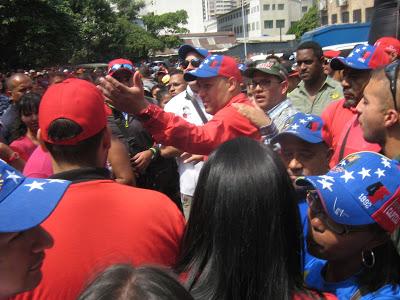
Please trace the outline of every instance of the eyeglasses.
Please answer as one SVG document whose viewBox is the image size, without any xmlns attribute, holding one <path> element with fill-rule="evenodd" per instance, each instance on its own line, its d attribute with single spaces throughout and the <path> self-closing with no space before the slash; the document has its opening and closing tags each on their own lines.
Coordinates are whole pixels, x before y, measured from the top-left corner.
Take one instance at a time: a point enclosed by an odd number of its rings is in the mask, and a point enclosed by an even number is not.
<svg viewBox="0 0 400 300">
<path fill-rule="evenodd" d="M 386 76 L 390 82 L 390 88 L 392 95 L 395 109 L 397 110 L 396 96 L 397 82 L 398 71 L 399 67 L 399 63 L 397 62 L 393 63 L 392 63 L 386 66 L 384 70 Z"/>
<path fill-rule="evenodd" d="M 121 69 L 127 69 L 131 71 L 134 71 L 134 67 L 132 65 L 128 64 L 116 64 L 114 65 L 110 68 L 108 72 L 115 71 Z"/>
<path fill-rule="evenodd" d="M 194 58 L 191 60 L 185 60 L 180 64 L 186 69 L 189 65 L 190 63 L 193 67 L 198 68 L 203 61 L 203 60 L 198 58 Z"/>
<path fill-rule="evenodd" d="M 329 217 L 324 208 L 321 202 L 321 200 L 316 190 L 312 190 L 307 192 L 306 200 L 308 204 L 310 209 L 315 216 L 322 220 L 328 229 L 339 235 L 344 235 L 348 234 L 352 232 L 361 232 L 369 230 L 370 226 L 366 225 L 360 226 L 351 226 L 337 223 Z"/>
<path fill-rule="evenodd" d="M 279 81 L 267 79 L 262 79 L 258 81 L 252 80 L 251 80 L 249 84 L 252 85 L 253 88 L 256 88 L 258 84 L 263 89 L 271 87 L 273 83 L 280 83 L 283 81 Z"/>
</svg>

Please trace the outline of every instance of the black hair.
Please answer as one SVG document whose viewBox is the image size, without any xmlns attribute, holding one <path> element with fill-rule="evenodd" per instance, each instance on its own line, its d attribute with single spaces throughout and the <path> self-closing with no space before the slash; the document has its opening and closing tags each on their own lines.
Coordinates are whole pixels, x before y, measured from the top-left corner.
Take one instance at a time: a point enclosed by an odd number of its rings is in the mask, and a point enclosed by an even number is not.
<svg viewBox="0 0 400 300">
<path fill-rule="evenodd" d="M 169 92 L 169 91 L 167 87 L 166 86 L 162 86 L 158 92 L 156 94 L 156 100 L 158 101 L 159 105 L 160 103 L 163 99 L 164 96 L 170 93 Z"/>
<path fill-rule="evenodd" d="M 294 294 L 309 293 L 303 287 L 302 267 L 303 263 L 303 243 L 301 223 L 294 188 L 283 164 L 275 152 L 258 142 L 245 137 L 241 137 L 222 144 L 209 158 L 202 168 L 197 185 L 188 222 L 184 236 L 177 271 L 187 273 L 187 286 L 195 299 L 291 299 Z"/>
<path fill-rule="evenodd" d="M 77 164 L 81 166 L 95 167 L 97 162 L 97 157 L 95 154 L 100 146 L 101 141 L 106 129 L 106 128 L 93 136 L 81 141 L 74 145 L 62 145 L 45 142 L 46 147 L 54 159 L 58 162 Z M 49 138 L 54 142 L 67 140 L 75 137 L 82 132 L 81 126 L 72 120 L 60 118 L 60 119 L 55 120 L 49 125 L 48 134 Z"/>
<path fill-rule="evenodd" d="M 184 72 L 182 70 L 176 69 L 172 69 L 171 71 L 170 69 L 169 75 L 172 76 L 178 74 L 182 74 L 183 76 Z"/>
<path fill-rule="evenodd" d="M 320 45 L 317 43 L 313 41 L 308 41 L 304 42 L 298 46 L 297 51 L 300 50 L 309 49 L 313 50 L 313 54 L 319 59 L 321 59 L 322 56 L 323 58 L 323 51 Z"/>
<path fill-rule="evenodd" d="M 118 264 L 110 267 L 96 277 L 94 281 L 82 292 L 78 300 L 125 300 L 131 299 L 144 300 L 192 300 L 193 298 L 177 280 L 166 272 L 158 268 L 152 267 L 143 267 L 135 268 L 127 264 Z"/>
<path fill-rule="evenodd" d="M 388 284 L 392 285 L 393 289 L 400 284 L 400 257 L 396 248 L 393 242 L 388 236 L 387 241 L 371 250 L 374 252 L 375 260 L 375 264 L 370 268 L 364 268 L 356 277 L 357 282 L 360 287 L 360 291 L 364 294 L 371 293 Z M 372 230 L 376 232 L 377 235 L 389 235 L 377 224 L 373 224 L 376 226 Z"/>
<path fill-rule="evenodd" d="M 21 118 L 23 115 L 27 116 L 33 114 L 38 114 L 39 106 L 41 99 L 41 95 L 37 93 L 31 93 L 25 93 L 16 104 L 17 113 L 18 115 L 11 128 L 11 140 L 17 139 L 23 136 L 27 133 L 28 128 L 23 122 Z"/>
</svg>

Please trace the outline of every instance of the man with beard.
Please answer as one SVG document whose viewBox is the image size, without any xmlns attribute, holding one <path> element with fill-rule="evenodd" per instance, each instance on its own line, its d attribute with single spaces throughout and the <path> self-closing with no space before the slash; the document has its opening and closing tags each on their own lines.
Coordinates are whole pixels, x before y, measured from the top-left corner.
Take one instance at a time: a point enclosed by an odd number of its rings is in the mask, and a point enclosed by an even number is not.
<svg viewBox="0 0 400 300">
<path fill-rule="evenodd" d="M 343 88 L 344 95 L 344 99 L 331 103 L 323 112 L 321 116 L 324 122 L 323 135 L 324 140 L 334 151 L 330 163 L 330 167 L 334 166 L 343 158 L 349 154 L 360 151 L 371 151 L 380 152 L 380 147 L 376 144 L 372 144 L 364 140 L 361 128 L 357 119 L 357 114 L 355 108 L 363 96 L 364 89 L 370 79 L 370 75 L 372 70 L 389 62 L 388 56 L 382 50 L 370 45 L 360 45 L 354 46 L 354 48 L 347 58 L 339 57 L 332 59 L 331 64 L 331 68 L 335 70 L 343 70 L 343 79 L 341 83 Z"/>
<path fill-rule="evenodd" d="M 287 97 L 291 100 L 295 108 L 302 112 L 312 114 L 320 115 L 326 106 L 328 106 L 332 100 L 337 100 L 342 98 L 342 91 L 339 83 L 330 77 L 324 74 L 323 63 L 325 59 L 324 58 L 321 46 L 317 43 L 313 42 L 303 42 L 297 49 L 296 54 L 296 58 L 299 72 L 299 76 L 302 81 L 298 85 Z"/>
</svg>

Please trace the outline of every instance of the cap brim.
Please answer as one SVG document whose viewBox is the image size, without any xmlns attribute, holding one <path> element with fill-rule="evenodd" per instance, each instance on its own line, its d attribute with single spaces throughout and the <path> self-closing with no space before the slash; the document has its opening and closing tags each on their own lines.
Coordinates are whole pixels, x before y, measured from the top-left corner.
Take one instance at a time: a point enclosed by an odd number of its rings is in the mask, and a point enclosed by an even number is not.
<svg viewBox="0 0 400 300">
<path fill-rule="evenodd" d="M 293 136 L 294 136 L 309 143 L 315 144 L 320 143 L 322 143 L 324 140 L 321 138 L 316 137 L 312 135 L 302 135 L 297 132 L 288 130 L 289 131 L 284 131 L 280 133 L 271 139 L 271 143 L 278 143 L 280 138 L 286 135 Z"/>
<path fill-rule="evenodd" d="M 0 232 L 19 232 L 36 226 L 43 222 L 52 212 L 55 209 L 71 182 L 65 180 L 49 179 L 43 179 L 25 178 L 20 185 L 7 196 L 0 204 Z"/>
<path fill-rule="evenodd" d="M 333 177 L 336 183 L 332 184 L 334 191 L 327 189 L 320 188 L 318 181 L 321 181 L 322 176 L 310 176 L 300 177 L 295 181 L 296 185 L 304 187 L 309 190 L 313 189 L 317 190 L 322 202 L 324 208 L 329 217 L 334 221 L 339 224 L 359 226 L 371 224 L 375 222 L 366 212 L 361 206 L 360 202 L 353 198 L 351 193 L 347 189 L 345 185 L 341 184 L 338 177 L 335 177 L 335 173 L 329 172 L 326 175 Z"/>
<path fill-rule="evenodd" d="M 210 78 L 218 76 L 219 75 L 215 73 L 215 70 L 209 70 L 205 68 L 198 68 L 198 69 L 190 71 L 184 74 L 184 80 L 189 82 L 192 81 L 196 80 L 199 78 Z"/>
<path fill-rule="evenodd" d="M 342 57 L 337 57 L 332 59 L 330 65 L 333 70 L 343 70 L 345 67 L 354 69 L 363 70 L 367 70 L 371 69 L 371 68 L 360 62 L 349 62 L 346 58 Z"/>
</svg>

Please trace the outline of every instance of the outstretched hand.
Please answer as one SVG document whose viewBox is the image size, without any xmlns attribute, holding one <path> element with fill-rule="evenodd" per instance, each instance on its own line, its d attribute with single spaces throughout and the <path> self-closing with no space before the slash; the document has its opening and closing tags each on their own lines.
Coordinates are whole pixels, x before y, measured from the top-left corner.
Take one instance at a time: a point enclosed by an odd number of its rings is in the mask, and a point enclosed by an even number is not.
<svg viewBox="0 0 400 300">
<path fill-rule="evenodd" d="M 133 76 L 133 86 L 129 87 L 118 81 L 109 75 L 103 78 L 100 78 L 100 84 L 97 86 L 102 93 L 105 97 L 106 101 L 117 109 L 121 111 L 133 114 L 138 114 L 142 110 L 146 108 L 149 104 L 144 97 L 144 92 L 140 74 L 137 70 Z"/>
</svg>

